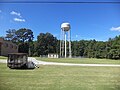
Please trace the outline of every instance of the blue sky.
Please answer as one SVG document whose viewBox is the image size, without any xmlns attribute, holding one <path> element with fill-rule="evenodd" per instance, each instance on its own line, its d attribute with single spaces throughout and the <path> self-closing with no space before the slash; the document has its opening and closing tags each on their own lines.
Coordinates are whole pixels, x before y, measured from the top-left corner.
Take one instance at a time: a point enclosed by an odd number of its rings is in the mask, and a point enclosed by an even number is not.
<svg viewBox="0 0 120 90">
<path fill-rule="evenodd" d="M 59 39 L 60 37 L 60 31 L 61 31 L 60 27 L 63 22 L 69 22 L 71 25 L 71 36 L 72 40 L 79 40 L 83 39 L 87 40 L 94 39 L 101 41 L 105 41 L 116 36 L 116 35 L 120 35 L 120 3 L 114 3 L 116 4 L 111 3 L 0 3 L 0 36 L 5 36 L 6 32 L 6 30 L 11 29 L 15 29 L 17 30 L 21 28 L 27 28 L 31 29 L 34 33 L 35 41 L 40 32 L 41 33 L 51 32 L 49 33 L 51 33 Z M 111 2 L 109 1 L 116 2 L 120 0 L 100 0 L 100 1 L 104 1 Z M 90 0 L 80 0 L 86 2 L 88 1 L 90 2 Z M 99 0 L 94 0 L 91 1 L 95 1 L 99 2 Z M 54 1 L 59 1 L 57 0 L 51 0 Z M 69 1 L 74 1 L 72 0 L 66 0 Z M 10 1 L 14 1 L 16 0 L 12 0 Z M 35 0 L 31 0 L 29 1 L 33 1 Z M 80 1 L 79 0 L 75 0 L 78 1 Z M 49 0 L 45 0 L 47 1 Z"/>
</svg>

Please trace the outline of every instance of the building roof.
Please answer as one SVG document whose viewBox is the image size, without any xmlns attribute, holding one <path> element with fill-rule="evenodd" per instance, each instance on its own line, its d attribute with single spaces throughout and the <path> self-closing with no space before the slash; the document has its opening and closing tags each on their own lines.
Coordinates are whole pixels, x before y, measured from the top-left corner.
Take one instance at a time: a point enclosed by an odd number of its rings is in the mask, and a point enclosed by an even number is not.
<svg viewBox="0 0 120 90">
<path fill-rule="evenodd" d="M 27 55 L 27 53 L 8 53 L 8 55 Z"/>
</svg>

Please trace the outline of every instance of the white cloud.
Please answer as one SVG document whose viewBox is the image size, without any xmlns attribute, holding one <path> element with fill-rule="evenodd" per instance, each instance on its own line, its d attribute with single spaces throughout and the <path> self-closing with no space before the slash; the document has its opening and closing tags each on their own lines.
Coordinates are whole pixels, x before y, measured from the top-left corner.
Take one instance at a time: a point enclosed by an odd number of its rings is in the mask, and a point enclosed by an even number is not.
<svg viewBox="0 0 120 90">
<path fill-rule="evenodd" d="M 14 21 L 21 22 L 25 22 L 25 19 L 15 18 L 14 17 Z"/>
<path fill-rule="evenodd" d="M 22 17 L 20 13 L 13 11 L 10 12 L 11 15 L 15 15 L 21 17 Z"/>
<path fill-rule="evenodd" d="M 19 22 L 25 22 L 25 19 L 23 19 L 20 13 L 15 11 L 11 11 L 10 14 L 18 17 L 13 18 L 14 21 Z"/>
<path fill-rule="evenodd" d="M 113 27 L 109 30 L 114 31 L 120 31 L 120 27 Z"/>
</svg>

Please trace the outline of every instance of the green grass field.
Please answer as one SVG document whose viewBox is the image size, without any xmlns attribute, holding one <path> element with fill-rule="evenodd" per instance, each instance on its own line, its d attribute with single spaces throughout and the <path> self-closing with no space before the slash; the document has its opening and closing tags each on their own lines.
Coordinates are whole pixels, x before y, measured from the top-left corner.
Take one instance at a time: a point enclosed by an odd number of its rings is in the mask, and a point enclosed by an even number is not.
<svg viewBox="0 0 120 90">
<path fill-rule="evenodd" d="M 8 58 L 4 56 L 0 56 L 0 60 L 3 59 L 1 60 L 6 59 Z"/>
<path fill-rule="evenodd" d="M 38 60 L 50 62 L 54 62 L 65 63 L 75 63 L 79 64 L 77 63 L 84 64 L 120 64 L 120 60 L 114 60 L 106 59 L 102 59 L 90 58 L 92 59 L 86 58 L 65 58 L 67 59 L 63 58 L 46 58 L 34 57 Z"/>
<path fill-rule="evenodd" d="M 6 67 L 6 64 L 0 64 L 0 90 L 120 90 L 120 67 L 85 67 L 67 66 L 40 66 L 40 68 L 37 68 L 33 70 L 22 70 L 10 69 Z"/>
</svg>

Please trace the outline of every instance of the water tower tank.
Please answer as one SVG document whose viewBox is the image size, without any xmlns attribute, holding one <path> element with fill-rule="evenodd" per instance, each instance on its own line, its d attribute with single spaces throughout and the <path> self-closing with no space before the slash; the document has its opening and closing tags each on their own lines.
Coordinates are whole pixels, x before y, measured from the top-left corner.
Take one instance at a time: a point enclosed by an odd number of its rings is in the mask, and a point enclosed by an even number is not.
<svg viewBox="0 0 120 90">
<path fill-rule="evenodd" d="M 62 23 L 61 25 L 61 29 L 64 31 L 69 31 L 70 29 L 70 24 L 68 23 Z"/>
</svg>

